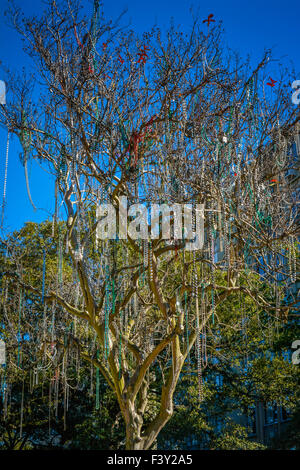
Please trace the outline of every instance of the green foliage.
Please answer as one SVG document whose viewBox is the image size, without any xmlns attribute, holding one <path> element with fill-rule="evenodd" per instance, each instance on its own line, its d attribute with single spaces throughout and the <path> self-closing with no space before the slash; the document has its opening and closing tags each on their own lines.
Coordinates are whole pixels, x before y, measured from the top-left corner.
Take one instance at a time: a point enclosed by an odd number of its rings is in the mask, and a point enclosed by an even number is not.
<svg viewBox="0 0 300 470">
<path fill-rule="evenodd" d="M 233 422 L 228 420 L 225 424 L 221 431 L 219 436 L 212 441 L 211 449 L 214 450 L 261 450 L 265 449 L 265 446 L 256 442 L 250 441 L 248 435 L 246 428 Z"/>
<path fill-rule="evenodd" d="M 271 323 L 263 308 L 258 308 L 254 299 L 242 293 L 233 293 L 216 310 L 216 323 L 207 330 L 209 365 L 203 372 L 204 382 L 203 402 L 199 403 L 198 393 L 196 353 L 192 350 L 189 364 L 185 366 L 174 397 L 175 409 L 174 415 L 160 434 L 157 445 L 163 449 L 188 449 L 194 446 L 211 449 L 260 449 L 265 448 L 249 436 L 248 423 L 240 424 L 238 416 L 247 417 L 258 401 L 275 403 L 288 409 L 291 414 L 291 424 L 282 436 L 271 444 L 277 448 L 299 448 L 299 385 L 300 367 L 291 364 L 287 357 L 292 341 L 300 337 L 300 327 L 295 319 L 283 322 L 278 318 L 274 318 Z M 116 398 L 100 375 L 100 410 L 95 410 L 95 368 L 82 361 L 79 367 L 70 367 L 67 374 L 70 387 L 69 405 L 64 422 L 63 389 L 59 389 L 57 406 L 53 400 L 49 405 L 48 390 L 55 377 L 52 369 L 40 375 L 39 381 L 29 389 L 28 382 L 32 383 L 31 371 L 33 364 L 32 349 L 40 339 L 37 327 L 42 318 L 43 310 L 40 299 L 33 292 L 26 291 L 21 322 L 19 326 L 19 310 L 13 285 L 8 284 L 6 310 L 10 312 L 10 329 L 1 322 L 0 332 L 6 340 L 10 360 L 5 371 L 9 376 L 10 398 L 4 420 L 4 405 L 1 401 L 0 441 L 2 448 L 11 449 L 48 448 L 91 449 L 122 449 L 124 445 L 124 425 L 120 415 Z M 18 269 L 22 265 L 25 270 L 24 279 L 36 289 L 41 290 L 42 254 L 45 247 L 47 254 L 47 287 L 56 289 L 57 283 L 57 266 L 58 234 L 52 237 L 52 227 L 50 221 L 39 225 L 30 223 L 10 237 L 8 244 L 1 247 L 2 274 Z M 145 416 L 145 427 L 159 411 L 161 390 L 163 383 L 161 372 L 169 366 L 158 359 L 153 369 L 149 371 L 150 385 Z M 252 284 L 269 302 L 273 302 L 272 291 L 255 275 L 245 273 L 240 276 L 239 283 L 246 286 L 250 275 Z M 64 289 L 68 292 L 73 288 L 72 271 L 68 256 L 64 253 L 63 266 Z M 180 271 L 173 269 L 165 285 L 166 294 L 171 294 L 179 283 Z M 68 317 L 59 339 L 64 343 L 66 336 L 69 342 L 74 336 L 74 327 L 72 319 Z M 79 322 L 77 330 L 87 344 L 94 344 L 94 338 Z M 161 319 L 157 309 L 153 306 L 147 313 L 154 323 Z M 15 333 L 20 326 L 20 335 L 30 332 L 30 341 L 17 341 Z M 12 244 L 16 247 L 18 256 L 5 258 L 5 251 Z M 224 273 L 216 272 L 217 285 L 228 285 Z M 22 434 L 20 418 L 23 380 L 26 384 L 23 399 Z M 2 314 L 6 279 L 5 274 L 2 279 Z M 118 263 L 122 257 L 122 253 L 117 250 L 115 254 Z M 134 252 L 129 254 L 129 262 L 134 262 Z M 21 367 L 17 367 L 19 352 L 21 360 Z M 216 380 L 222 376 L 222 387 Z M 190 315 L 195 314 L 191 303 Z M 66 351 L 61 349 L 61 359 Z M 4 368 L 0 374 L 4 379 Z"/>
</svg>

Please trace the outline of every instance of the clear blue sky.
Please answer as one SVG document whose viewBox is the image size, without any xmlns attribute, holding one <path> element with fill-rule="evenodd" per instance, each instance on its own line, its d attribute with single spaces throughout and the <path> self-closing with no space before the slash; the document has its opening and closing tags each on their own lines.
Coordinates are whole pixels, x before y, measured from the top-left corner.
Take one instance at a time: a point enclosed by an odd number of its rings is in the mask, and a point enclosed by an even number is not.
<svg viewBox="0 0 300 470">
<path fill-rule="evenodd" d="M 198 11 L 201 18 L 205 18 L 212 12 L 216 20 L 222 20 L 225 31 L 225 39 L 228 46 L 245 56 L 249 53 L 254 61 L 260 59 L 265 48 L 272 48 L 274 56 L 287 65 L 292 61 L 298 75 L 294 79 L 300 79 L 299 41 L 300 7 L 300 0 L 275 0 L 271 1 L 259 0 L 244 1 L 232 0 L 201 0 L 192 2 L 184 0 L 152 0 L 148 2 L 144 0 L 113 0 L 105 0 L 104 5 L 105 15 L 115 18 L 123 9 L 127 8 L 127 18 L 131 23 L 131 27 L 138 32 L 142 32 L 150 28 L 155 22 L 163 28 L 168 26 L 170 17 L 174 17 L 175 24 L 181 25 L 183 29 L 188 29 L 191 22 L 191 16 L 189 10 L 191 4 Z M 19 160 L 20 147 L 15 137 L 10 145 L 7 188 L 7 201 L 4 224 L 6 231 L 18 229 L 27 221 L 39 222 L 47 218 L 47 213 L 42 210 L 34 211 L 28 199 L 23 168 Z M 22 50 L 21 41 L 17 34 L 6 26 L 3 12 L 6 8 L 7 0 L 0 0 L 2 13 L 0 20 L 0 60 L 4 65 L 17 70 L 23 66 L 28 66 L 28 61 Z M 46 173 L 34 163 L 30 165 L 30 181 L 32 197 L 36 205 L 52 212 L 54 206 L 53 185 Z M 2 204 L 3 182 L 6 139 L 6 132 L 0 128 L 0 205 Z M 37 14 L 43 7 L 42 0 L 15 1 L 23 7 L 25 12 L 31 15 Z M 83 4 L 91 10 L 92 2 L 88 0 L 83 0 Z"/>
</svg>

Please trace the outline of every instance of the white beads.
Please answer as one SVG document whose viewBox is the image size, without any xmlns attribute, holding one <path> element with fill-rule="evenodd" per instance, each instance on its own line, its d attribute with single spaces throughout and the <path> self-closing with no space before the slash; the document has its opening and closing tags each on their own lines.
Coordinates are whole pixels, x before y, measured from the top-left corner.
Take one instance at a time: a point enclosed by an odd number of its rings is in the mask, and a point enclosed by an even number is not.
<svg viewBox="0 0 300 470">
<path fill-rule="evenodd" d="M 153 241 L 149 240 L 149 278 L 151 283 L 153 280 L 153 255 L 152 246 L 152 242 Z"/>
</svg>

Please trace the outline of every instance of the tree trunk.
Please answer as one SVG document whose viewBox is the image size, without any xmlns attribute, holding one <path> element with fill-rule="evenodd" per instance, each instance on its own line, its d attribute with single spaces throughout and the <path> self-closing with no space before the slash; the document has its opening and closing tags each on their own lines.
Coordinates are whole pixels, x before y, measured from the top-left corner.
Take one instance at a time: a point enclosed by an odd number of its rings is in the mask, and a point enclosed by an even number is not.
<svg viewBox="0 0 300 470">
<path fill-rule="evenodd" d="M 149 450 L 152 446 L 163 427 L 164 427 L 171 417 L 171 413 L 167 413 L 159 419 L 155 420 L 155 423 L 150 424 L 151 428 L 142 433 L 142 429 L 143 421 L 142 417 L 135 413 L 131 415 L 130 423 L 129 421 L 126 425 L 126 450 Z"/>
<path fill-rule="evenodd" d="M 145 450 L 144 448 L 145 440 L 141 436 L 141 432 L 143 423 L 143 419 L 141 415 L 137 413 L 134 404 L 129 399 L 126 404 L 126 415 L 125 419 L 126 425 L 126 450 Z"/>
<path fill-rule="evenodd" d="M 130 426 L 126 426 L 126 450 L 148 450 L 144 448 L 145 442 L 145 440 L 137 436 L 137 435 L 134 429 Z"/>
<path fill-rule="evenodd" d="M 146 440 L 145 439 L 141 437 L 141 425 L 133 422 L 132 420 L 131 422 L 126 425 L 126 450 L 147 450 L 145 446 L 146 442 Z"/>
</svg>

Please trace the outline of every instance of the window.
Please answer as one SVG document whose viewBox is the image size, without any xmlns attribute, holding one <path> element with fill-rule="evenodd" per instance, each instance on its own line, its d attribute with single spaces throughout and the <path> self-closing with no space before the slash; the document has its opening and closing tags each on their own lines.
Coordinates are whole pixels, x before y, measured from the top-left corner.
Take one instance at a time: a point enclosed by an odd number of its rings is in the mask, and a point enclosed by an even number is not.
<svg viewBox="0 0 300 470">
<path fill-rule="evenodd" d="M 218 387 L 222 387 L 223 385 L 223 376 L 221 374 L 217 374 L 216 377 L 216 386 Z"/>
<path fill-rule="evenodd" d="M 276 403 L 269 403 L 271 404 L 267 404 L 264 411 L 265 419 L 265 425 L 276 423 L 278 422 L 278 408 Z"/>
<path fill-rule="evenodd" d="M 289 418 L 290 413 L 289 412 L 286 408 L 282 407 L 281 409 L 281 413 L 282 421 L 288 420 Z"/>
<path fill-rule="evenodd" d="M 255 409 L 254 407 L 250 407 L 248 411 L 248 420 L 247 424 L 250 429 L 250 433 L 255 434 L 256 434 L 256 414 Z"/>
</svg>

